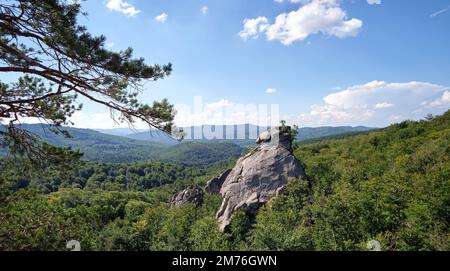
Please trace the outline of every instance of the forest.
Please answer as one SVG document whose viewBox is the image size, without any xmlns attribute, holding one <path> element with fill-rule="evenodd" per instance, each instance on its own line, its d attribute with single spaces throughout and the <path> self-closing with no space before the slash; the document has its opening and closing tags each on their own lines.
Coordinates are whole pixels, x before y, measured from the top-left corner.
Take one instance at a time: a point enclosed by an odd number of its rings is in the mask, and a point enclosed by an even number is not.
<svg viewBox="0 0 450 271">
<path fill-rule="evenodd" d="M 380 130 L 297 143 L 294 154 L 302 162 L 312 186 L 303 180 L 292 180 L 286 187 L 285 192 L 268 202 L 252 218 L 240 210 L 234 215 L 229 232 L 219 232 L 215 213 L 221 202 L 221 196 L 206 194 L 204 203 L 199 207 L 189 204 L 176 208 L 170 207 L 168 201 L 172 194 L 192 184 L 205 185 L 207 181 L 233 165 L 235 160 L 226 161 L 207 167 L 196 167 L 163 162 L 111 163 L 81 161 L 63 168 L 51 164 L 38 170 L 25 160 L 15 159 L 2 159 L 0 181 L 0 250 L 66 250 L 66 241 L 74 239 L 80 241 L 82 250 L 300 250 L 365 250 L 368 240 L 378 240 L 385 251 L 420 250 L 450 250 L 450 110 L 441 116 L 430 116 L 420 121 L 405 121 Z"/>
</svg>

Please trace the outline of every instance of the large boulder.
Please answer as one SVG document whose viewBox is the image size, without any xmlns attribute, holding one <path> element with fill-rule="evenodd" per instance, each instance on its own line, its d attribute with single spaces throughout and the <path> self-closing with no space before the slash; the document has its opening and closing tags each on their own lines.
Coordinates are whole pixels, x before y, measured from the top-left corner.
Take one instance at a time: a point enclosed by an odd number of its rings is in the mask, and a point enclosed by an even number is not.
<svg viewBox="0 0 450 271">
<path fill-rule="evenodd" d="M 178 207 L 185 204 L 189 203 L 193 203 L 194 204 L 198 207 L 199 206 L 203 203 L 204 195 L 204 193 L 201 187 L 197 185 L 192 185 L 178 193 L 176 193 L 171 197 L 170 201 L 170 205 L 173 207 Z"/>
<path fill-rule="evenodd" d="M 291 138 L 291 130 L 289 126 L 273 127 L 260 135 L 257 141 L 257 147 L 252 151 L 238 160 L 235 166 L 228 175 L 224 181 L 219 191 L 223 198 L 222 204 L 216 215 L 220 223 L 221 230 L 223 230 L 229 225 L 234 211 L 242 208 L 247 212 L 254 213 L 258 210 L 259 206 L 267 201 L 281 191 L 287 182 L 292 179 L 298 179 L 302 178 L 306 180 L 305 172 L 300 163 L 293 154 Z"/>
</svg>

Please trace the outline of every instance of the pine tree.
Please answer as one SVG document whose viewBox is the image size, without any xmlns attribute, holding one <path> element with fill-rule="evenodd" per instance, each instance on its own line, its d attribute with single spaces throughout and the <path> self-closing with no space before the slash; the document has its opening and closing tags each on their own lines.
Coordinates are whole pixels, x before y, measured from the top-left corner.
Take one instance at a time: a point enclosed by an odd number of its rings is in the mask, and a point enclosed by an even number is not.
<svg viewBox="0 0 450 271">
<path fill-rule="evenodd" d="M 77 16 L 87 16 L 81 10 L 79 1 L 53 0 L 7 0 L 0 3 L 0 73 L 22 75 L 15 83 L 0 82 L 0 142 L 12 151 L 25 153 L 38 158 L 54 158 L 55 151 L 48 152 L 35 136 L 20 128 L 20 121 L 24 118 L 37 118 L 42 122 L 49 124 L 53 132 L 68 135 L 61 127 L 70 123 L 70 117 L 77 111 L 82 109 L 82 105 L 77 103 L 77 97 L 82 97 L 110 109 L 114 121 L 131 125 L 137 120 L 143 121 L 150 126 L 171 134 L 175 112 L 172 105 L 165 99 L 151 105 L 140 103 L 136 97 L 142 92 L 144 80 L 154 81 L 164 78 L 172 72 L 172 65 L 146 65 L 143 58 L 133 58 L 131 47 L 122 52 L 113 52 L 105 49 L 105 36 L 94 37 L 86 29 L 77 23 Z"/>
</svg>

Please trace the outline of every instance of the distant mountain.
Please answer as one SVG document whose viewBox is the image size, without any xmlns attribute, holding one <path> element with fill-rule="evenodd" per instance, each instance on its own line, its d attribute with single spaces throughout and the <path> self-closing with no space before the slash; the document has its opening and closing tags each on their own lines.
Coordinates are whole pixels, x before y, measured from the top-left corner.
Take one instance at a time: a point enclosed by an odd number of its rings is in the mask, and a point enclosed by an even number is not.
<svg viewBox="0 0 450 271">
<path fill-rule="evenodd" d="M 130 135 L 136 133 L 144 132 L 147 130 L 141 129 L 122 128 L 113 128 L 109 129 L 94 129 L 94 130 L 102 133 L 107 134 L 113 135 L 127 137 L 125 136 Z"/>
<path fill-rule="evenodd" d="M 319 138 L 343 134 L 359 132 L 364 132 L 376 129 L 377 128 L 373 128 L 362 126 L 353 127 L 351 126 L 343 126 L 335 127 L 324 126 L 320 127 L 311 128 L 309 127 L 299 128 L 298 131 L 299 132 L 297 138 L 298 141 L 302 141 Z"/>
<path fill-rule="evenodd" d="M 224 140 L 243 147 L 254 144 L 258 136 L 262 131 L 266 131 L 267 127 L 258 126 L 250 124 L 244 124 L 240 125 L 208 125 L 188 127 L 184 127 L 183 129 L 186 134 L 185 141 Z M 319 138 L 348 133 L 369 131 L 375 129 L 369 127 L 361 126 L 353 127 L 349 126 L 331 127 L 325 126 L 314 128 L 306 127 L 298 129 L 298 135 L 297 140 L 302 141 Z M 176 144 L 177 142 L 162 132 L 152 131 L 146 131 L 127 135 L 127 137 L 140 140 L 170 144 Z"/>
<path fill-rule="evenodd" d="M 65 128 L 70 134 L 72 138 L 67 138 L 60 134 L 55 134 L 50 131 L 48 125 L 34 124 L 25 124 L 21 126 L 50 144 L 62 147 L 71 147 L 79 150 L 84 153 L 84 159 L 91 161 L 114 162 L 131 162 L 157 160 L 166 162 L 177 163 L 192 166 L 203 166 L 223 160 L 227 160 L 238 157 L 242 152 L 243 148 L 228 142 L 197 142 L 194 144 L 190 142 L 185 142 L 174 145 L 159 142 L 139 140 L 130 138 L 106 134 L 90 129 Z"/>
<path fill-rule="evenodd" d="M 184 142 L 194 141 L 219 140 L 223 141 L 225 139 L 229 142 L 242 146 L 246 146 L 253 144 L 260 132 L 264 131 L 268 128 L 248 124 L 246 125 L 238 125 L 222 126 L 208 125 L 188 127 L 183 127 L 182 129 L 186 134 Z M 126 137 L 131 139 L 147 141 L 172 145 L 180 143 L 163 132 L 153 129 L 141 129 L 117 128 L 112 129 L 95 129 L 98 131 L 107 134 Z"/>
<path fill-rule="evenodd" d="M 56 134 L 50 131 L 48 125 L 34 124 L 23 124 L 22 127 L 50 144 L 62 147 L 71 147 L 79 150 L 84 153 L 84 158 L 91 161 L 118 162 L 131 162 L 149 159 L 167 147 L 160 144 L 148 141 L 143 141 L 135 140 L 123 137 L 105 134 L 89 129 L 72 128 L 66 127 L 65 129 L 69 132 L 72 137 L 67 138 L 60 134 Z"/>
<path fill-rule="evenodd" d="M 214 126 L 208 125 L 184 128 L 186 139 L 181 143 L 171 138 L 162 132 L 154 130 L 128 134 L 126 133 L 136 130 L 126 129 L 108 129 L 103 133 L 90 129 L 66 128 L 73 138 L 66 138 L 62 135 L 57 135 L 48 130 L 48 126 L 39 124 L 23 124 L 24 128 L 51 144 L 63 147 L 71 147 L 84 153 L 84 159 L 92 161 L 115 162 L 130 162 L 155 160 L 178 163 L 189 166 L 203 166 L 220 161 L 238 157 L 247 146 L 253 145 L 258 134 L 268 128 L 250 125 Z M 307 141 L 319 138 L 368 131 L 373 129 L 361 126 L 357 127 L 344 126 L 344 127 L 299 128 L 298 141 Z M 224 136 L 229 139 L 222 140 Z M 119 137 L 118 134 L 125 134 Z M 114 133 L 115 135 L 104 133 Z"/>
<path fill-rule="evenodd" d="M 149 141 L 153 142 L 166 144 L 170 145 L 174 145 L 179 143 L 179 141 L 171 137 L 165 133 L 161 131 L 153 129 L 149 130 L 146 130 L 139 132 L 125 135 L 126 137 L 137 140 Z"/>
</svg>

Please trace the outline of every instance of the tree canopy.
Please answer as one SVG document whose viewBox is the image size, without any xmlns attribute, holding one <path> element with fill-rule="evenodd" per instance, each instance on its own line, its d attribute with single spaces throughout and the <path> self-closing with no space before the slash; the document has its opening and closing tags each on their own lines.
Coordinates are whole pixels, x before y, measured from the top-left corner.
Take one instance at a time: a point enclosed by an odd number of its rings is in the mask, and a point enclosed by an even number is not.
<svg viewBox="0 0 450 271">
<path fill-rule="evenodd" d="M 49 0 L 5 0 L 0 5 L 0 73 L 11 73 L 21 76 L 15 83 L 0 82 L 0 124 L 5 128 L 0 130 L 0 141 L 13 150 L 43 156 L 50 154 L 37 141 L 34 136 L 21 129 L 18 124 L 24 118 L 36 118 L 53 126 L 55 132 L 65 132 L 59 127 L 70 124 L 70 117 L 77 111 L 82 109 L 82 105 L 77 102 L 77 97 L 82 97 L 110 109 L 111 115 L 114 121 L 133 125 L 136 120 L 140 120 L 155 128 L 171 133 L 175 111 L 173 107 L 166 99 L 149 105 L 138 102 L 138 96 L 143 90 L 145 80 L 155 81 L 170 75 L 172 68 L 171 62 L 164 65 L 147 65 L 143 58 L 133 58 L 133 50 L 129 48 L 120 52 L 112 52 L 105 48 L 105 36 L 92 36 L 86 28 L 77 23 L 78 16 L 85 15 L 77 1 Z"/>
</svg>

